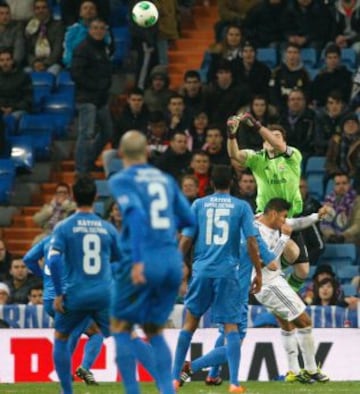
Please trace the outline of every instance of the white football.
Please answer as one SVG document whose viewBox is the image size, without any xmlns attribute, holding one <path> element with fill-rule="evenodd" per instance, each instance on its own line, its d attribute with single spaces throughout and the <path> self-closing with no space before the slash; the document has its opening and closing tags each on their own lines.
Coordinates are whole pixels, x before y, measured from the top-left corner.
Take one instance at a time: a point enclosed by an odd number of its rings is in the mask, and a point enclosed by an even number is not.
<svg viewBox="0 0 360 394">
<path fill-rule="evenodd" d="M 140 1 L 133 6 L 132 13 L 132 19 L 135 24 L 141 27 L 146 28 L 154 26 L 158 20 L 159 14 L 158 10 L 154 4 L 149 1 Z"/>
</svg>

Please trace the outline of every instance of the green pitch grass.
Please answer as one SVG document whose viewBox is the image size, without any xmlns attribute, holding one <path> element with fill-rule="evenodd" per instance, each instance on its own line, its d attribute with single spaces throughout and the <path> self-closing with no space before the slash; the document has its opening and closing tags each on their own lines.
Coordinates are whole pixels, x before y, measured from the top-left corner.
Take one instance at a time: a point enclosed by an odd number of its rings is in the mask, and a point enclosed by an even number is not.
<svg viewBox="0 0 360 394">
<path fill-rule="evenodd" d="M 332 382 L 321 384 L 303 385 L 299 383 L 288 384 L 283 382 L 246 382 L 247 394 L 343 394 L 356 394 L 360 393 L 360 382 Z M 39 383 L 37 384 L 0 384 L 0 394 L 59 394 L 59 385 L 52 383 Z M 121 384 L 109 383 L 102 383 L 98 386 L 90 387 L 80 383 L 74 383 L 74 394 L 126 394 Z M 196 382 L 189 383 L 179 390 L 178 394 L 224 394 L 228 392 L 228 386 L 225 381 L 221 386 L 214 387 L 208 387 L 203 383 Z M 154 384 L 142 384 L 142 394 L 158 394 Z"/>
</svg>

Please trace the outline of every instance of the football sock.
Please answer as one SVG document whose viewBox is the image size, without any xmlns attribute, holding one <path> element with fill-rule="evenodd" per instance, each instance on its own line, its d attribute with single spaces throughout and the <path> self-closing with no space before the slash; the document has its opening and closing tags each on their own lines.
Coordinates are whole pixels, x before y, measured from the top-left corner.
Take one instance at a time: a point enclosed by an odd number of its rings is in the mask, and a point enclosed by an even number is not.
<svg viewBox="0 0 360 394">
<path fill-rule="evenodd" d="M 71 363 L 71 353 L 70 353 L 67 340 L 55 339 L 54 346 L 53 355 L 55 367 L 57 374 L 59 378 L 63 393 L 64 394 L 73 394 L 72 386 Z"/>
<path fill-rule="evenodd" d="M 215 348 L 208 353 L 203 356 L 196 359 L 191 363 L 191 371 L 196 372 L 207 367 L 212 366 L 211 371 L 214 369 L 215 370 L 213 374 L 209 374 L 208 376 L 215 378 L 218 376 L 219 370 L 219 365 L 227 363 L 227 352 L 225 346 L 221 346 L 216 348 Z"/>
<path fill-rule="evenodd" d="M 298 344 L 297 339 L 295 334 L 295 330 L 289 331 L 281 330 L 281 338 L 285 352 L 286 352 L 288 364 L 288 370 L 293 372 L 297 376 L 300 372 L 300 367 L 298 359 Z"/>
<path fill-rule="evenodd" d="M 141 338 L 137 337 L 133 339 L 132 338 L 133 348 L 137 359 L 152 376 L 156 381 L 157 378 L 155 361 L 153 349 L 151 345 L 145 342 L 141 339 Z"/>
<path fill-rule="evenodd" d="M 288 282 L 291 287 L 295 292 L 299 292 L 303 285 L 305 281 L 304 279 L 300 278 L 299 278 L 293 271 L 287 279 Z"/>
<path fill-rule="evenodd" d="M 79 333 L 75 330 L 69 335 L 68 342 L 67 340 L 70 353 L 72 355 L 78 343 L 79 339 L 81 335 L 81 333 Z"/>
<path fill-rule="evenodd" d="M 227 340 L 226 348 L 229 370 L 229 376 L 230 384 L 238 385 L 238 376 L 240 361 L 241 354 L 240 341 L 240 336 L 238 331 L 231 331 L 226 334 L 226 342 Z"/>
<path fill-rule="evenodd" d="M 298 333 L 297 337 L 304 361 L 304 365 L 305 369 L 311 373 L 315 373 L 317 371 L 317 367 L 315 357 L 315 349 L 314 340 L 311 327 L 304 328 L 298 329 Z"/>
<path fill-rule="evenodd" d="M 181 330 L 178 339 L 175 354 L 174 361 L 173 374 L 173 378 L 179 380 L 181 371 L 185 360 L 186 354 L 189 348 L 193 334 L 192 332 L 184 330 Z"/>
<path fill-rule="evenodd" d="M 171 367 L 172 363 L 170 350 L 162 334 L 158 334 L 150 337 L 150 343 L 153 348 L 153 352 L 155 361 L 157 380 L 158 385 L 160 390 L 162 394 L 174 394 L 175 392 L 173 386 L 171 375 Z"/>
<path fill-rule="evenodd" d="M 210 364 L 208 365 L 213 365 L 208 374 L 208 376 L 212 378 L 217 378 L 215 377 L 219 376 L 220 370 L 220 366 L 218 363 L 217 366 L 214 362 L 214 364 Z M 221 333 L 216 340 L 215 344 L 214 348 L 223 347 L 225 343 L 225 337 L 224 333 Z M 225 355 L 225 361 L 223 362 L 227 362 L 226 354 L 226 350 L 224 347 L 223 351 Z"/>
<path fill-rule="evenodd" d="M 115 341 L 116 351 L 116 361 L 118 368 L 121 374 L 123 383 L 127 394 L 140 394 L 140 390 L 139 385 L 137 381 L 136 374 L 136 361 L 131 338 L 130 333 L 124 332 L 120 333 L 114 333 L 113 336 Z"/>
<path fill-rule="evenodd" d="M 103 340 L 103 335 L 99 333 L 98 333 L 91 335 L 88 339 L 87 344 L 86 342 L 84 349 L 83 359 L 81 364 L 83 368 L 89 370 L 94 363 L 100 352 L 102 346 Z"/>
</svg>

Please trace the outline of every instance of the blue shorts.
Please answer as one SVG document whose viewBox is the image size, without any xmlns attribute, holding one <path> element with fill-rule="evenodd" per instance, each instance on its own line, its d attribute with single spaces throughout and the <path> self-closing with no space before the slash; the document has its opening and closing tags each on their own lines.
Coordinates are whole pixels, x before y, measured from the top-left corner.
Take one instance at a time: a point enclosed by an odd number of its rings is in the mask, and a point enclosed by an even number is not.
<svg viewBox="0 0 360 394">
<path fill-rule="evenodd" d="M 111 316 L 119 320 L 142 325 L 150 323 L 160 326 L 165 325 L 174 306 L 182 279 L 182 259 L 180 254 L 175 248 L 171 254 L 159 252 L 155 254 L 149 259 L 144 258 L 144 273 L 146 280 L 145 285 L 133 285 L 130 277 L 132 265 L 127 264 L 120 273 L 118 270 L 114 279 L 111 307 Z"/>
<path fill-rule="evenodd" d="M 94 322 L 98 325 L 104 337 L 108 337 L 110 335 L 109 322 L 109 309 L 103 309 L 101 310 L 68 310 L 63 314 L 55 312 L 55 330 L 63 334 L 70 334 L 74 331 L 77 331 L 79 336 L 86 331 L 89 326 Z"/>
<path fill-rule="evenodd" d="M 210 278 L 199 276 L 194 276 L 191 280 L 188 291 L 185 298 L 185 306 L 195 317 L 200 318 L 211 306 L 211 318 L 213 323 L 240 323 L 241 319 L 240 288 L 239 280 L 237 277 L 227 278 Z"/>
</svg>

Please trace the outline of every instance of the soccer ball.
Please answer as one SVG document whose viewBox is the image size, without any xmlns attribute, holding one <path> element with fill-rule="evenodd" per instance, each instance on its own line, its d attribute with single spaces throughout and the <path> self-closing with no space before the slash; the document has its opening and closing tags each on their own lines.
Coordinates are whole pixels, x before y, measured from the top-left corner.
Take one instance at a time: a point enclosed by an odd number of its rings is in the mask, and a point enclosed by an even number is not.
<svg viewBox="0 0 360 394">
<path fill-rule="evenodd" d="M 155 5 L 149 1 L 141 1 L 136 3 L 132 10 L 132 19 L 138 26 L 146 28 L 151 27 L 155 25 L 158 19 L 159 15 L 158 11 Z"/>
</svg>

